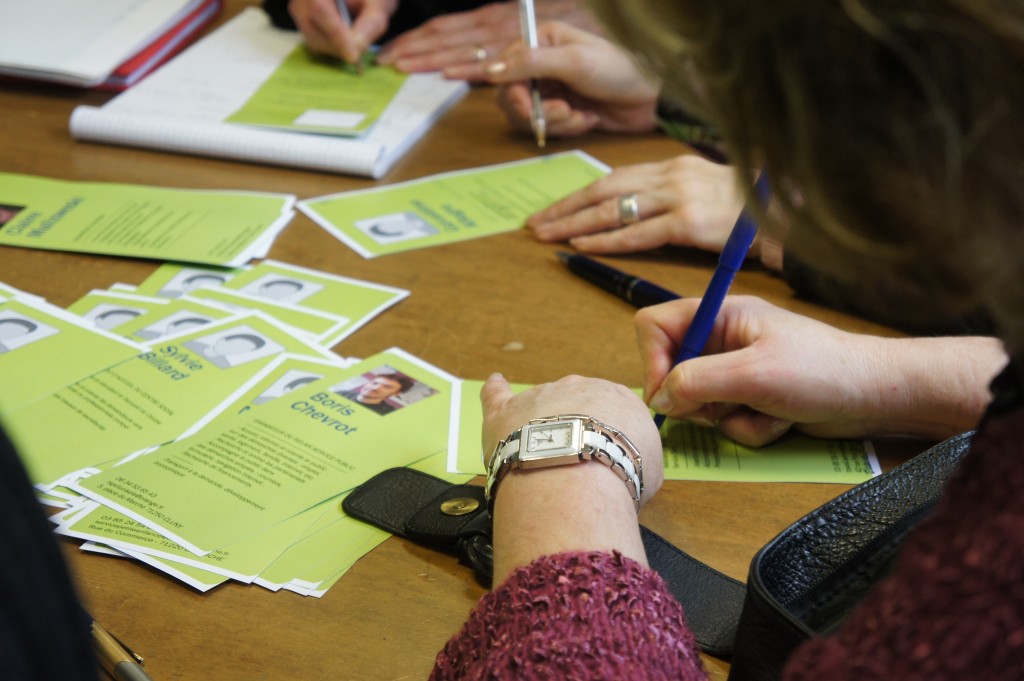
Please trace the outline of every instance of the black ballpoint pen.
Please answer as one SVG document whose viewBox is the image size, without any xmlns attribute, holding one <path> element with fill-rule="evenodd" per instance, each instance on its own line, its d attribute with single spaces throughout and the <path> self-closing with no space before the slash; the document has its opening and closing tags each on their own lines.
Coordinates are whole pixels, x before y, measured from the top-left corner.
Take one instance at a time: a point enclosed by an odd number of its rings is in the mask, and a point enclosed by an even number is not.
<svg viewBox="0 0 1024 681">
<path fill-rule="evenodd" d="M 624 272 L 582 255 L 559 251 L 558 256 L 573 273 L 639 308 L 658 304 L 680 298 L 679 295 L 641 278 Z"/>
</svg>

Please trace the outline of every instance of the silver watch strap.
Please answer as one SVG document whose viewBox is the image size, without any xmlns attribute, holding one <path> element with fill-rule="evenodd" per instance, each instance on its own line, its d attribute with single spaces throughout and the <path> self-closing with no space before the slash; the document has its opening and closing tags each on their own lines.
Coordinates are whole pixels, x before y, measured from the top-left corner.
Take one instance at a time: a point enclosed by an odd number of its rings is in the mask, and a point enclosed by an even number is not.
<svg viewBox="0 0 1024 681">
<path fill-rule="evenodd" d="M 585 446 L 584 453 L 584 458 L 592 458 L 611 468 L 621 480 L 625 482 L 628 490 L 636 505 L 638 513 L 641 488 L 639 476 L 634 462 L 618 444 L 605 434 L 595 430 L 585 430 L 583 437 Z"/>
<path fill-rule="evenodd" d="M 580 455 L 580 461 L 593 459 L 609 467 L 625 484 L 639 514 L 640 500 L 643 490 L 642 458 L 633 443 L 620 431 L 586 415 L 567 414 L 539 419 L 532 419 L 530 423 L 577 419 L 583 422 L 583 439 Z M 485 491 L 489 512 L 493 512 L 493 505 L 499 483 L 511 469 L 518 468 L 522 429 L 518 429 L 498 444 L 488 461 Z"/>
</svg>

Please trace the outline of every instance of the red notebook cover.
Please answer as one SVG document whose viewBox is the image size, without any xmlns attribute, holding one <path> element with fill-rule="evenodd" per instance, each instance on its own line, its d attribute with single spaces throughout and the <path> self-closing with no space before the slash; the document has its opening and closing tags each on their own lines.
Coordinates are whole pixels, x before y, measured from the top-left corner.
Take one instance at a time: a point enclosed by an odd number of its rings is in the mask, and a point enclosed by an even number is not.
<svg viewBox="0 0 1024 681">
<path fill-rule="evenodd" d="M 143 78 L 180 51 L 220 14 L 223 8 L 223 0 L 205 0 L 174 26 L 113 71 L 106 81 L 95 87 L 100 90 L 121 91 L 126 89 Z"/>
</svg>

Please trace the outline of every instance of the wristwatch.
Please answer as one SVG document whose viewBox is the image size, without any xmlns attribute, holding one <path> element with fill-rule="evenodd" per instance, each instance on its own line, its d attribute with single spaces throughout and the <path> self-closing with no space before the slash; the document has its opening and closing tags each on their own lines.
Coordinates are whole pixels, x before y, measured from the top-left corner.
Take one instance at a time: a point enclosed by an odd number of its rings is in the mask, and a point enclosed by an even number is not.
<svg viewBox="0 0 1024 681">
<path fill-rule="evenodd" d="M 587 415 L 567 414 L 531 419 L 529 424 L 515 431 L 498 443 L 487 463 L 488 474 L 485 490 L 488 512 L 492 513 L 497 489 L 504 476 L 512 469 L 526 469 L 573 464 L 591 460 L 597 461 L 611 468 L 625 483 L 639 514 L 643 482 L 642 459 L 636 447 L 622 432 Z"/>
</svg>

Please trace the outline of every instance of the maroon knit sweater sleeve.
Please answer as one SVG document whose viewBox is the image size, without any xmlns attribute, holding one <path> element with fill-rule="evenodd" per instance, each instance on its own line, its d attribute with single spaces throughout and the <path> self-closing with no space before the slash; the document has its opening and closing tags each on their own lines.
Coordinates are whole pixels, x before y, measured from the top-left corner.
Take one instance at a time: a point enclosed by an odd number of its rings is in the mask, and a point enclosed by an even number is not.
<svg viewBox="0 0 1024 681">
<path fill-rule="evenodd" d="M 680 604 L 672 598 L 660 575 L 621 555 L 596 552 L 559 554 L 543 557 L 515 571 L 504 583 L 481 600 L 458 635 L 438 654 L 432 681 L 491 679 L 545 680 L 568 679 L 638 679 L 692 681 L 705 678 L 693 637 L 684 620 Z"/>
</svg>

